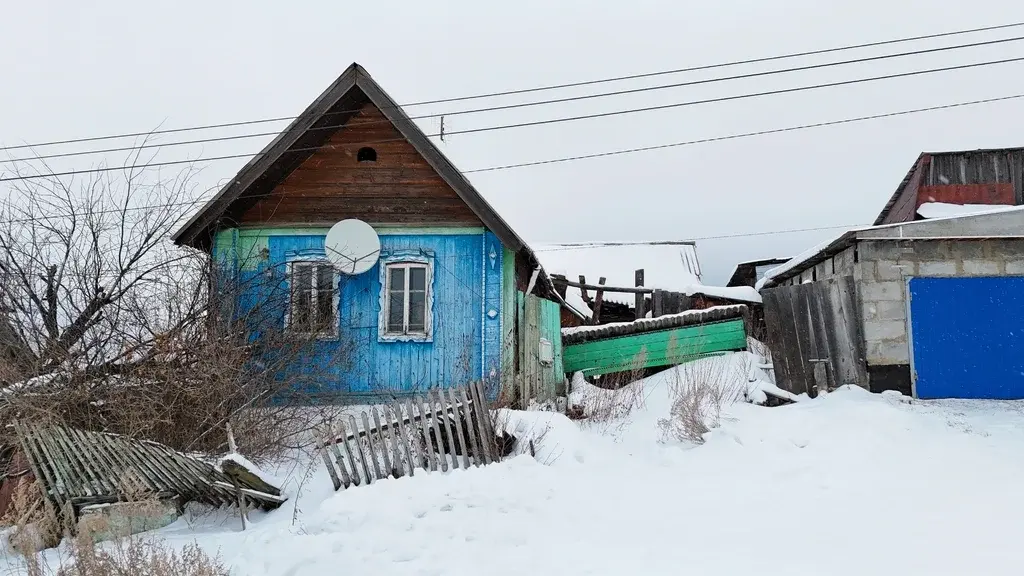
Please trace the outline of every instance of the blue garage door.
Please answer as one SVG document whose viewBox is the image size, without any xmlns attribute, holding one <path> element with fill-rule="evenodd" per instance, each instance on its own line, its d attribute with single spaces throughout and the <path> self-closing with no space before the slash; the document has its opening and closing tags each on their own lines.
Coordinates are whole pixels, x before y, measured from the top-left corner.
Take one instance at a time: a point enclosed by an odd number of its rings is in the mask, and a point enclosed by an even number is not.
<svg viewBox="0 0 1024 576">
<path fill-rule="evenodd" d="M 919 398 L 965 398 L 1024 399 L 1024 277 L 985 277 L 981 278 L 915 278 L 910 281 L 912 346 L 916 376 L 916 391 Z"/>
</svg>

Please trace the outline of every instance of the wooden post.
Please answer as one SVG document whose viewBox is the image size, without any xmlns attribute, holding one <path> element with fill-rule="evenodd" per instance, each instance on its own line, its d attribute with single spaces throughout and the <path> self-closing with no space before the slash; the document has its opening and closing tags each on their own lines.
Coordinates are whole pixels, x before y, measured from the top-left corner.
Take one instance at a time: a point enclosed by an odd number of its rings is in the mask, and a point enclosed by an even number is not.
<svg viewBox="0 0 1024 576">
<path fill-rule="evenodd" d="M 588 306 L 592 306 L 593 302 L 589 294 L 589 291 L 585 288 L 581 287 L 580 290 L 582 299 Z M 579 275 L 579 283 L 582 285 L 586 285 L 586 279 L 584 275 Z"/>
<path fill-rule="evenodd" d="M 634 295 L 635 313 L 635 318 L 640 319 L 644 318 L 646 312 L 645 307 L 645 295 L 641 293 L 637 293 Z M 635 271 L 635 287 L 644 287 L 644 269 L 639 269 Z"/>
<path fill-rule="evenodd" d="M 599 324 L 601 308 L 603 300 L 604 291 L 601 289 L 597 289 L 594 301 L 592 319 L 592 324 L 595 325 Z M 598 284 L 602 286 L 606 283 L 606 277 L 600 277 Z"/>
</svg>

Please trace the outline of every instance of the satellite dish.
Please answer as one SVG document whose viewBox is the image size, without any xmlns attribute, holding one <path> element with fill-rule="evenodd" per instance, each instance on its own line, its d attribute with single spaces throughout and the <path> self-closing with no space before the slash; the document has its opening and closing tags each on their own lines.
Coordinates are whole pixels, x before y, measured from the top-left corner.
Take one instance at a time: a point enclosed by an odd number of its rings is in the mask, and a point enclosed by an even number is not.
<svg viewBox="0 0 1024 576">
<path fill-rule="evenodd" d="M 357 219 L 345 219 L 333 225 L 326 235 L 325 244 L 326 256 L 336 269 L 347 275 L 357 275 L 368 271 L 375 265 L 379 257 L 381 246 L 379 237 L 372 227 L 365 222 Z"/>
</svg>

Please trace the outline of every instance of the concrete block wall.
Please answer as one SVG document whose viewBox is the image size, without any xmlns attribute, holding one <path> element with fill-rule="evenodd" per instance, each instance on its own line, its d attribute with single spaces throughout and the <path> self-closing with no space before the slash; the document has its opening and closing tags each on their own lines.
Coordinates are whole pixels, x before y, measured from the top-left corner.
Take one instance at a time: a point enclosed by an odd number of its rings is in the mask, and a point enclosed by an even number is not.
<svg viewBox="0 0 1024 576">
<path fill-rule="evenodd" d="M 907 322 L 907 279 L 911 277 L 980 276 L 1024 275 L 1024 240 L 1008 239 L 980 239 L 976 240 L 916 240 L 912 241 L 884 240 L 861 241 L 857 246 L 856 274 L 857 278 L 857 297 L 862 313 L 866 358 L 868 365 L 886 365 L 909 364 L 910 356 Z"/>
</svg>

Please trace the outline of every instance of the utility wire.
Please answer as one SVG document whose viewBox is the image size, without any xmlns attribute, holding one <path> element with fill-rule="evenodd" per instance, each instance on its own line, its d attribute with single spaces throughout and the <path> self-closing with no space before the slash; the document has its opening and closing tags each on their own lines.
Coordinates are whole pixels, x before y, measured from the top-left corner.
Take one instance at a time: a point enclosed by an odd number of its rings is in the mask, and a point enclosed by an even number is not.
<svg viewBox="0 0 1024 576">
<path fill-rule="evenodd" d="M 546 100 L 454 111 L 409 117 L 415 120 L 507 110 L 560 103 L 564 103 L 708 84 L 734 80 L 747 79 L 854 64 L 941 52 L 1020 41 L 1024 40 L 1024 36 L 890 54 L 787 68 L 653 86 Z M 4 159 L 0 159 L 0 163 L 12 163 L 44 160 L 57 158 L 131 151 L 154 148 L 161 148 L 224 141 L 276 136 L 280 132 L 261 132 L 255 133 L 216 137 L 161 143 L 144 143 L 139 145 L 61 153 Z M 336 124 L 312 128 L 309 130 L 325 130 L 339 128 L 345 124 Z M 374 124 L 388 124 L 390 120 L 376 120 L 360 124 L 364 126 Z"/>
<path fill-rule="evenodd" d="M 901 111 L 793 126 L 782 128 L 743 133 L 653 146 L 625 149 L 594 154 L 573 156 L 516 164 L 511 164 L 464 171 L 462 173 L 475 173 L 510 169 L 547 164 L 558 163 L 625 154 L 728 140 L 737 139 L 823 127 L 943 110 L 1024 98 L 1024 94 L 1012 95 Z M 190 207 L 207 202 L 208 198 L 189 201 L 133 207 L 123 209 L 94 211 L 93 214 L 114 213 L 180 206 Z M 0 220 L 0 224 L 21 223 L 31 223 L 62 217 L 60 216 L 40 216 L 29 218 L 6 220 Z M 259 195 L 263 197 L 284 196 L 279 191 Z M 128 170 L 135 167 L 123 167 L 110 170 Z M 696 239 L 713 239 L 709 237 Z M 795 230 L 807 231 L 816 229 Z"/>
<path fill-rule="evenodd" d="M 1005 59 L 923 70 L 795 87 L 783 89 L 680 102 L 668 104 L 583 115 L 466 129 L 446 132 L 446 135 L 474 134 L 478 133 L 528 127 L 662 110 L 696 105 L 754 98 L 813 90 L 900 78 L 1024 61 L 1024 57 Z M 259 152 L 253 154 L 236 154 L 184 160 L 153 162 L 132 166 L 131 168 L 159 167 L 173 165 L 203 163 L 232 159 L 257 157 L 265 153 Z M 89 173 L 106 172 L 128 169 L 126 167 L 102 167 L 97 168 L 30 175 L 23 175 L 0 178 L 0 182 L 19 181 Z M 284 152 L 288 153 L 309 152 L 319 150 L 322 146 L 291 149 Z M 369 144 L 399 140 L 403 139 L 387 139 L 356 144 L 351 145 Z M 463 172 L 502 170 L 502 166 L 485 169 L 469 170 Z M 946 106 L 949 107 L 964 106 L 972 103 Z M 1020 96 L 1001 97 L 1001 99 L 1012 99 Z M 425 136 L 436 137 L 441 134 L 433 133 Z M 981 103 L 995 100 L 989 99 L 973 103 Z"/>
<path fill-rule="evenodd" d="M 591 80 L 477 94 L 472 95 L 411 102 L 398 105 L 402 107 L 410 107 L 457 102 L 595 85 L 614 82 L 647 78 L 728 67 L 767 62 L 868 48 L 964 35 L 975 33 L 1009 29 L 1024 26 L 1024 21 L 997 25 L 907 37 L 777 55 L 651 72 L 627 75 Z M 280 116 L 262 119 L 137 132 L 50 141 L 4 147 L 0 147 L 0 151 L 4 151 L 116 139 L 245 126 L 294 120 L 297 116 Z"/>
</svg>

